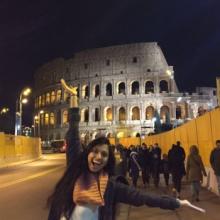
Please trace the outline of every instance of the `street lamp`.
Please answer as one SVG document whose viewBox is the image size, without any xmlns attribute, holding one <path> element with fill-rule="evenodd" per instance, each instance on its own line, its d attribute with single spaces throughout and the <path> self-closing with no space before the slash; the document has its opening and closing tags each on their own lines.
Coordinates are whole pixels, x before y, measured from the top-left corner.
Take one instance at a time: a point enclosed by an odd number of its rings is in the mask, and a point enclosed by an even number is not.
<svg viewBox="0 0 220 220">
<path fill-rule="evenodd" d="M 15 124 L 15 135 L 22 135 L 22 104 L 26 104 L 28 101 L 28 99 L 23 97 L 30 95 L 29 94 L 31 93 L 31 89 L 29 88 L 24 88 L 21 92 L 17 100 L 16 101 L 16 107 Z"/>
<path fill-rule="evenodd" d="M 7 114 L 5 113 L 9 112 L 9 108 L 5 107 L 4 107 L 0 110 L 0 114 Z"/>
<path fill-rule="evenodd" d="M 39 116 L 45 112 L 42 110 L 41 110 L 37 113 L 38 114 L 34 116 L 34 134 L 35 138 L 36 136 L 40 137 L 40 117 L 42 116 Z M 36 129 L 37 126 L 37 131 Z"/>
</svg>

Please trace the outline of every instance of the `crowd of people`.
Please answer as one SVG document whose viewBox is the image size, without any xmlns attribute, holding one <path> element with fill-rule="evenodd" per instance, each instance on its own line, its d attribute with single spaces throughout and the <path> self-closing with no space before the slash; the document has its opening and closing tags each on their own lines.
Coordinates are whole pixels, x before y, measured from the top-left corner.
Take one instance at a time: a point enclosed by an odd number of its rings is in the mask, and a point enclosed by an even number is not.
<svg viewBox="0 0 220 220">
<path fill-rule="evenodd" d="M 141 176 L 144 189 L 149 185 L 151 180 L 155 187 L 158 187 L 160 182 L 164 182 L 167 187 L 171 186 L 172 192 L 175 197 L 180 198 L 181 186 L 182 180 L 184 176 L 191 185 L 191 189 L 192 201 L 199 201 L 200 185 L 203 179 L 203 176 L 207 176 L 205 168 L 197 146 L 193 144 L 190 148 L 189 154 L 187 158 L 184 149 L 181 145 L 180 141 L 177 141 L 176 144 L 173 144 L 167 154 L 162 152 L 161 147 L 157 143 L 148 146 L 144 143 L 136 146 L 132 145 L 127 148 L 120 144 L 115 147 L 116 154 L 120 153 L 120 162 L 118 163 L 116 168 L 117 174 L 124 175 L 128 173 L 132 181 L 133 186 L 137 187 L 137 182 L 139 177 Z M 216 140 L 216 147 L 212 151 L 210 155 L 210 163 L 215 173 L 218 185 L 219 193 L 220 191 L 220 140 Z M 159 179 L 163 177 L 165 179 L 162 181 Z"/>
</svg>

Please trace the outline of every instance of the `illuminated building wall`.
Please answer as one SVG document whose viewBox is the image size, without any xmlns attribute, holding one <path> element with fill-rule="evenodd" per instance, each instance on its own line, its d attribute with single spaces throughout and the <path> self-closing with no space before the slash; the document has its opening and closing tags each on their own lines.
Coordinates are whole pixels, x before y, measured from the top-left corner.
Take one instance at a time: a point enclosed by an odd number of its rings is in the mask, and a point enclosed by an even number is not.
<svg viewBox="0 0 220 220">
<path fill-rule="evenodd" d="M 63 139 L 68 128 L 67 118 L 68 116 L 69 97 L 61 87 L 59 79 L 64 78 L 69 85 L 76 86 L 78 89 L 80 112 L 81 117 L 80 128 L 81 137 L 94 138 L 97 133 L 102 133 L 110 137 L 136 136 L 137 135 L 147 134 L 154 131 L 155 110 L 159 113 L 162 123 L 166 123 L 169 117 L 172 124 L 177 125 L 193 118 L 197 116 L 198 106 L 202 106 L 207 109 L 214 105 L 213 97 L 209 95 L 203 95 L 183 93 L 179 92 L 174 79 L 174 72 L 173 67 L 168 65 L 161 49 L 156 42 L 150 43 L 138 43 L 101 48 L 88 50 L 77 53 L 70 59 L 58 58 L 44 65 L 38 69 L 35 75 L 35 110 L 34 117 L 38 119 L 35 123 L 36 130 L 44 140 L 48 140 Z M 44 110 L 41 115 L 40 110 Z"/>
</svg>

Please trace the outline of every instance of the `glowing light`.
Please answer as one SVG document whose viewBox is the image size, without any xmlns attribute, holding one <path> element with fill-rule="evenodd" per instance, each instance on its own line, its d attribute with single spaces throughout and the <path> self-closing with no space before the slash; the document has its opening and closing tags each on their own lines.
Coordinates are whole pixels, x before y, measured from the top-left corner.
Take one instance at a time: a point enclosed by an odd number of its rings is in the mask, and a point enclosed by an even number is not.
<svg viewBox="0 0 220 220">
<path fill-rule="evenodd" d="M 182 99 L 182 97 L 178 97 L 177 100 L 177 102 L 180 102 Z"/>
<path fill-rule="evenodd" d="M 172 75 L 172 72 L 170 70 L 166 70 L 167 75 L 170 76 Z"/>
<path fill-rule="evenodd" d="M 31 93 L 31 89 L 30 88 L 26 88 L 23 92 L 24 97 L 25 96 L 27 96 Z"/>
<path fill-rule="evenodd" d="M 23 100 L 22 98 L 22 103 L 25 104 L 28 102 L 28 99 L 24 98 Z"/>
</svg>

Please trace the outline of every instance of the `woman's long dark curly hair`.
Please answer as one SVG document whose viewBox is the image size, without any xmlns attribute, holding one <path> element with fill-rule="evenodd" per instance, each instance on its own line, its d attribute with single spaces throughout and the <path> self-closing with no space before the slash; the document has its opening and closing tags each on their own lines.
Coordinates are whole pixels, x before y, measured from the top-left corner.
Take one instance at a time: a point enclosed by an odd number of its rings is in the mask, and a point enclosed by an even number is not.
<svg viewBox="0 0 220 220">
<path fill-rule="evenodd" d="M 88 167 L 88 160 L 87 162 L 88 155 L 95 146 L 104 144 L 108 144 L 109 156 L 108 161 L 106 165 L 103 169 L 110 177 L 114 174 L 115 162 L 115 158 L 114 153 L 110 145 L 109 140 L 105 137 L 99 137 L 90 142 L 83 152 L 79 154 L 79 156 L 73 160 L 71 160 L 70 164 L 67 168 L 64 174 L 57 184 L 56 183 L 55 189 L 52 195 L 48 199 L 47 205 L 50 206 L 50 211 L 49 215 L 48 220 L 59 220 L 62 214 L 68 219 L 69 219 L 73 210 L 75 205 L 73 202 L 73 189 L 77 179 L 82 173 L 86 181 L 87 179 L 89 170 Z M 69 147 L 74 147 L 73 145 Z"/>
</svg>

